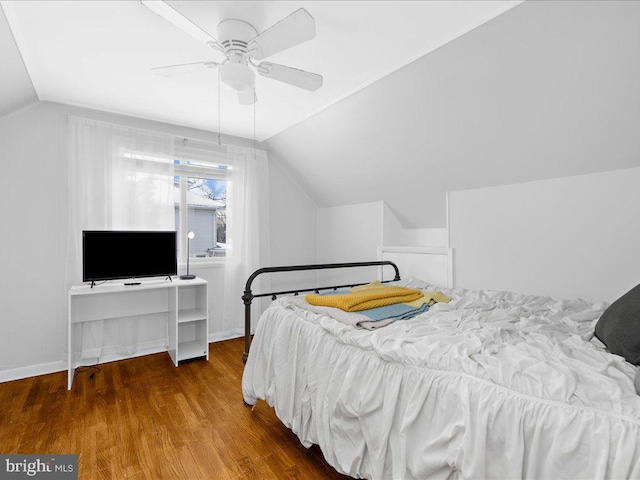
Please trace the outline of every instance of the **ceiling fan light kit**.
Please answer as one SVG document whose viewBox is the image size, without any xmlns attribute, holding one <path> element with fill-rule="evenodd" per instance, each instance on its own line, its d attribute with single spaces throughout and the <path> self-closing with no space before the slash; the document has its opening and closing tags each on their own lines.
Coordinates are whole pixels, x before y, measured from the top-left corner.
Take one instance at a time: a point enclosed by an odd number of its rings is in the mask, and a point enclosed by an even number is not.
<svg viewBox="0 0 640 480">
<path fill-rule="evenodd" d="M 238 56 L 234 56 L 229 59 L 229 61 L 220 67 L 220 77 L 224 86 L 236 92 L 253 91 L 255 84 L 255 73 L 247 66 L 247 62 Z"/>
<path fill-rule="evenodd" d="M 321 87 L 324 79 L 319 75 L 290 67 L 269 62 L 255 63 L 255 62 L 309 40 L 315 37 L 315 20 L 305 9 L 301 8 L 266 30 L 259 34 L 251 24 L 237 19 L 223 20 L 218 26 L 218 39 L 214 38 L 164 1 L 141 0 L 142 4 L 188 34 L 211 48 L 215 52 L 213 60 L 155 68 L 151 70 L 158 75 L 169 76 L 213 68 L 220 68 L 220 82 L 238 94 L 239 103 L 245 105 L 254 103 L 257 99 L 255 92 L 255 70 L 262 76 L 310 91 L 314 91 Z"/>
</svg>

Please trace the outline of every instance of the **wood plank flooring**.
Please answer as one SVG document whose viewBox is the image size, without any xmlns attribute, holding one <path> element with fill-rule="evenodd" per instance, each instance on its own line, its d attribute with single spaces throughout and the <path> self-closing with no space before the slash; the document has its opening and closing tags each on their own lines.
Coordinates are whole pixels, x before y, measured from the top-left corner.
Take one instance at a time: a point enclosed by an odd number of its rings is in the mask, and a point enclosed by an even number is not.
<svg viewBox="0 0 640 480">
<path fill-rule="evenodd" d="M 168 355 L 163 353 L 99 365 L 100 370 L 91 378 L 91 371 L 76 374 L 72 392 L 66 390 L 66 371 L 0 384 L 0 453 L 45 454 L 79 453 L 79 479 L 281 479 L 346 479 L 326 463 L 319 448 L 306 449 L 292 432 L 282 425 L 268 405 L 260 400 L 253 411 L 243 404 L 241 390 L 243 338 L 210 344 L 210 362 L 194 361 L 175 368 Z"/>
</svg>

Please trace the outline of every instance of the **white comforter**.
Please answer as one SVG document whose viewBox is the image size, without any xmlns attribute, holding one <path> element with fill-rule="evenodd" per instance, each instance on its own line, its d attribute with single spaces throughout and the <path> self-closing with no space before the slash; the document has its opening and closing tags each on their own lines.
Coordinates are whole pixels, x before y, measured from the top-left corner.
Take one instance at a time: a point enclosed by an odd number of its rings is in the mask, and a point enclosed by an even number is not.
<svg viewBox="0 0 640 480">
<path fill-rule="evenodd" d="M 248 404 L 263 399 L 275 408 L 280 419 L 297 434 L 304 445 L 319 444 L 328 462 L 343 474 L 374 479 L 485 478 L 640 478 L 640 400 L 632 384 L 637 369 L 617 356 L 608 353 L 591 332 L 606 305 L 497 292 L 440 289 L 455 299 L 449 304 L 438 304 L 421 316 L 372 331 L 354 329 L 323 315 L 303 310 L 284 297 L 275 301 L 260 319 L 243 377 L 243 395 Z"/>
</svg>

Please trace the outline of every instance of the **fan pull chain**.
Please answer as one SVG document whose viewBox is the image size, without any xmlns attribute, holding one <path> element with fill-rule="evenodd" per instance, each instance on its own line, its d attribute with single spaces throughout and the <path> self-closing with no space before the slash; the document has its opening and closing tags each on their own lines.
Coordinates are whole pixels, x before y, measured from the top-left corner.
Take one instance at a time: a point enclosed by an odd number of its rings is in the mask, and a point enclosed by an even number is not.
<svg viewBox="0 0 640 480">
<path fill-rule="evenodd" d="M 218 95 L 218 144 L 220 147 L 221 143 L 221 112 L 221 95 L 220 91 L 221 81 L 221 71 L 219 67 L 218 70 L 218 87 L 217 91 Z"/>
</svg>

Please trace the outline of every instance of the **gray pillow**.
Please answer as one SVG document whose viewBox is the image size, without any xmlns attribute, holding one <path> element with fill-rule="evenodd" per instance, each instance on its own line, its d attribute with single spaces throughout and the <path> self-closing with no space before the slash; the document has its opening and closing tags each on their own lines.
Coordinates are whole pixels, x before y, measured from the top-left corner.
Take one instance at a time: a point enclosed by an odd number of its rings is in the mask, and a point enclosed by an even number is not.
<svg viewBox="0 0 640 480">
<path fill-rule="evenodd" d="M 610 352 L 622 356 L 629 362 L 635 365 L 640 364 L 640 285 L 638 285 L 618 299 L 607 308 L 598 321 L 595 328 L 595 335 L 606 345 Z"/>
</svg>

